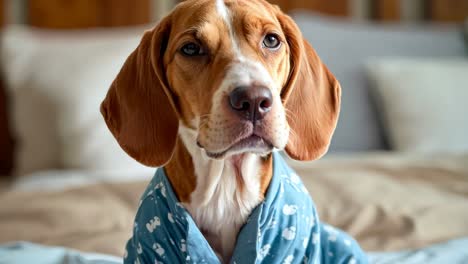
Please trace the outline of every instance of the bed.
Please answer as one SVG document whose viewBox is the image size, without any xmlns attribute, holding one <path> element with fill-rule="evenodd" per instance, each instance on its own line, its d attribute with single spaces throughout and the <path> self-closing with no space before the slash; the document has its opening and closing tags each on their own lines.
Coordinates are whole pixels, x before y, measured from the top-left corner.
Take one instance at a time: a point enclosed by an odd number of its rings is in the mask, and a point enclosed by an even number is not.
<svg viewBox="0 0 468 264">
<path fill-rule="evenodd" d="M 302 178 L 316 203 L 322 220 L 345 230 L 355 237 L 369 254 L 372 263 L 468 263 L 468 125 L 466 101 L 467 65 L 465 35 L 461 22 L 466 17 L 467 1 L 427 1 L 423 16 L 425 24 L 402 24 L 403 13 L 399 1 L 381 0 L 374 2 L 366 16 L 373 22 L 352 19 L 351 1 L 273 1 L 292 14 L 304 34 L 340 81 L 343 88 L 343 104 L 341 117 L 329 153 L 322 160 L 308 163 L 288 161 Z M 128 1 L 68 1 L 52 1 L 44 2 L 31 0 L 25 10 L 29 25 L 4 25 L 0 53 L 1 80 L 0 99 L 0 252 L 0 263 L 119 263 L 126 240 L 130 237 L 134 216 L 141 194 L 156 169 L 142 166 L 125 155 L 107 130 L 98 110 L 99 104 L 126 57 L 136 46 L 143 31 L 152 26 L 151 1 L 138 1 L 130 6 Z M 65 20 L 63 13 L 72 13 Z"/>
</svg>

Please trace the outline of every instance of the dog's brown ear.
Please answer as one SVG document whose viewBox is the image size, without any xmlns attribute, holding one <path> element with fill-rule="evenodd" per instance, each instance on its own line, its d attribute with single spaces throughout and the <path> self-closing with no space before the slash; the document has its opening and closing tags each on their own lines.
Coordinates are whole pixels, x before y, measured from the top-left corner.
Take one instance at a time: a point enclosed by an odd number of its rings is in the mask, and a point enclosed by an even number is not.
<svg viewBox="0 0 468 264">
<path fill-rule="evenodd" d="M 173 99 L 164 73 L 163 58 L 170 30 L 170 17 L 166 17 L 155 29 L 145 32 L 139 45 L 133 53 L 128 57 L 121 70 L 112 84 L 105 99 L 101 105 L 101 111 L 108 127 L 122 148 L 132 157 L 141 163 L 150 166 L 161 166 L 168 162 L 172 155 L 178 131 L 178 119 L 175 111 Z"/>
<path fill-rule="evenodd" d="M 287 38 L 290 60 L 290 69 L 289 78 L 281 93 L 282 99 L 286 109 L 288 123 L 291 129 L 288 142 L 286 147 L 286 151 L 291 158 L 298 160 L 312 160 L 317 159 L 324 155 L 328 149 L 339 116 L 341 91 L 340 84 L 323 63 L 309 43 L 303 39 L 301 32 L 291 18 L 283 14 L 279 14 L 279 19 Z"/>
</svg>

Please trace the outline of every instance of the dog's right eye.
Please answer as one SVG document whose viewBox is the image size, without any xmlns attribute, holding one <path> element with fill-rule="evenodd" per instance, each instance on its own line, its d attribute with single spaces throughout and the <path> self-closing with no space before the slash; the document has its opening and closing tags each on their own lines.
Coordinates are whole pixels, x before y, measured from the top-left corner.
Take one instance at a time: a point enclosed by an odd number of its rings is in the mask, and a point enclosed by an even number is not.
<svg viewBox="0 0 468 264">
<path fill-rule="evenodd" d="M 183 55 L 188 56 L 197 56 L 204 55 L 204 51 L 202 47 L 199 45 L 195 43 L 191 42 L 192 43 L 188 43 L 183 46 L 182 46 L 181 50 L 180 50 Z"/>
</svg>

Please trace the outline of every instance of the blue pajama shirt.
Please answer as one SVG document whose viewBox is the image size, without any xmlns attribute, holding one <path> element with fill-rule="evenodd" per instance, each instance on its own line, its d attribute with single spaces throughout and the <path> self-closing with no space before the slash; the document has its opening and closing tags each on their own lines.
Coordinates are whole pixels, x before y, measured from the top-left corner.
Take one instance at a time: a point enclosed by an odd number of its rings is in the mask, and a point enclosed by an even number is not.
<svg viewBox="0 0 468 264">
<path fill-rule="evenodd" d="M 319 221 L 315 206 L 308 192 L 299 177 L 286 163 L 279 153 L 273 153 L 273 176 L 264 200 L 255 208 L 238 234 L 237 242 L 230 263 L 236 264 L 257 263 L 289 264 L 293 263 L 354 264 L 368 263 L 367 257 L 355 240 L 342 231 Z M 143 195 L 134 223 L 133 236 L 127 243 L 124 259 L 124 264 L 191 263 L 221 263 L 188 212 L 178 200 L 163 169 L 158 169 Z"/>
</svg>

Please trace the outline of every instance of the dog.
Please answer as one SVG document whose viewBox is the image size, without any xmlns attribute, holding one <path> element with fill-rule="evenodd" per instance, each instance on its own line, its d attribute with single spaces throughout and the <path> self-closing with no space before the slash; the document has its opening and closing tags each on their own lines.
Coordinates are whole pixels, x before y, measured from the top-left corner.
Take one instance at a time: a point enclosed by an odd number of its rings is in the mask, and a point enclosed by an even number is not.
<svg viewBox="0 0 468 264">
<path fill-rule="evenodd" d="M 101 106 L 101 111 L 108 127 L 124 151 L 139 162 L 148 166 L 160 167 L 142 197 L 135 221 L 133 235 L 127 244 L 124 263 L 367 263 L 365 255 L 354 240 L 342 232 L 320 222 L 311 198 L 295 173 L 288 167 L 277 150 L 284 150 L 291 158 L 302 161 L 316 160 L 326 153 L 338 119 L 341 93 L 340 84 L 322 62 L 309 43 L 304 40 L 296 24 L 277 7 L 263 0 L 188 0 L 181 3 L 153 29 L 145 33 L 138 47 L 128 58 L 110 88 Z"/>
</svg>

